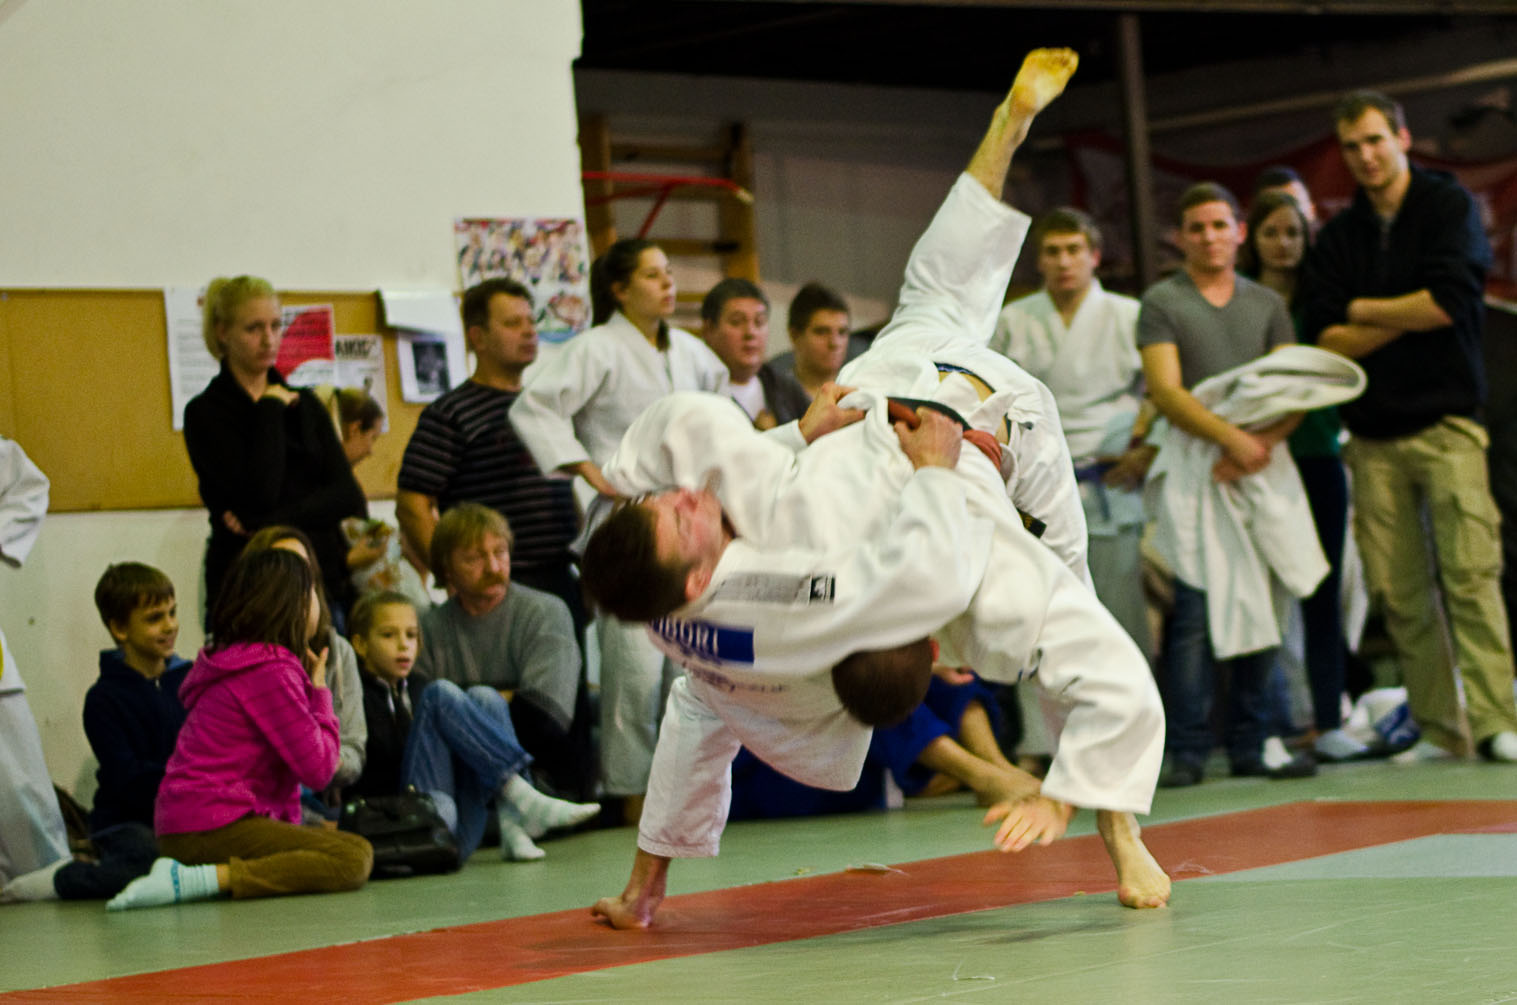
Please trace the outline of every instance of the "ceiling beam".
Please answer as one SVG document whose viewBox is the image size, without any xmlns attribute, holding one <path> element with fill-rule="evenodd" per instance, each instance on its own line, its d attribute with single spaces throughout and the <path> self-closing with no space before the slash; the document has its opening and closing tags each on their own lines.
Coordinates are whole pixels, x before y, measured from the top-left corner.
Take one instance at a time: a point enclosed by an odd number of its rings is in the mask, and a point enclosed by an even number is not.
<svg viewBox="0 0 1517 1005">
<path fill-rule="evenodd" d="M 1062 0 L 1056 4 L 1049 0 L 826 0 L 830 4 L 1039 9 L 1046 12 L 1103 11 L 1126 13 L 1291 14 L 1306 15 L 1421 15 L 1508 14 L 1513 13 L 1513 0 Z M 778 0 L 799 5 L 817 5 L 819 0 Z M 749 0 L 715 0 L 715 2 L 740 3 Z"/>
</svg>

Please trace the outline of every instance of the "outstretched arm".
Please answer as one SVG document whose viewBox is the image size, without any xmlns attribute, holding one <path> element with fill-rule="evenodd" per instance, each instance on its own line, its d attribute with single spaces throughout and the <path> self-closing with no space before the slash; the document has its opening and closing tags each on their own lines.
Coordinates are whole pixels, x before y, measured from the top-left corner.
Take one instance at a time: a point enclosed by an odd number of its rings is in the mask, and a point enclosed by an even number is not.
<svg viewBox="0 0 1517 1005">
<path fill-rule="evenodd" d="M 1070 49 L 1035 49 L 1027 55 L 1007 96 L 997 108 L 985 135 L 966 169 L 967 173 L 977 181 L 995 198 L 1001 198 L 1013 154 L 1025 138 L 1034 117 L 1061 93 L 1078 65 L 1078 55 Z"/>
</svg>

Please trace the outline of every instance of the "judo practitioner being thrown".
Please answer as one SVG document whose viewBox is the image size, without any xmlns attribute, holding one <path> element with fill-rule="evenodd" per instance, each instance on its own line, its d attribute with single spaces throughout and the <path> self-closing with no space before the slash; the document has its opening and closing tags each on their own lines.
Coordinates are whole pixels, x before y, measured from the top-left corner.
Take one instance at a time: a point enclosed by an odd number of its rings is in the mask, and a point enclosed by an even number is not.
<svg viewBox="0 0 1517 1005">
<path fill-rule="evenodd" d="M 832 389 L 799 425 L 756 434 L 729 402 L 696 394 L 673 395 L 650 408 L 632 426 L 605 474 L 627 496 L 683 486 L 621 508 L 593 539 L 585 558 L 587 587 L 621 618 L 649 621 L 655 642 L 689 671 L 673 688 L 658 744 L 632 877 L 622 896 L 602 899 L 593 911 L 616 927 L 648 926 L 662 898 L 669 859 L 715 855 L 730 799 L 730 763 L 739 745 L 806 785 L 846 790 L 856 783 L 873 726 L 904 718 L 924 692 L 933 664 L 925 636 L 936 635 L 950 664 L 970 666 L 998 683 L 1030 678 L 1065 720 L 1058 751 L 1040 792 L 1034 779 L 990 808 L 998 848 L 1015 851 L 1062 836 L 1075 806 L 1094 807 L 1128 907 L 1162 906 L 1170 881 L 1142 845 L 1133 813 L 1149 809 L 1162 749 L 1162 710 L 1145 659 L 1093 595 L 1084 568 L 1084 527 L 1068 457 L 1047 390 L 984 346 L 1028 220 L 999 201 L 1010 160 L 1035 115 L 1062 91 L 1077 62 L 1067 49 L 1030 53 L 968 168 L 911 255 L 898 309 L 871 349 L 841 375 L 859 390 Z M 911 421 L 892 426 L 886 394 L 922 405 Z M 1007 494 L 1048 526 L 1042 543 L 1026 531 Z M 974 447 L 959 450 L 959 425 L 967 424 Z"/>
</svg>

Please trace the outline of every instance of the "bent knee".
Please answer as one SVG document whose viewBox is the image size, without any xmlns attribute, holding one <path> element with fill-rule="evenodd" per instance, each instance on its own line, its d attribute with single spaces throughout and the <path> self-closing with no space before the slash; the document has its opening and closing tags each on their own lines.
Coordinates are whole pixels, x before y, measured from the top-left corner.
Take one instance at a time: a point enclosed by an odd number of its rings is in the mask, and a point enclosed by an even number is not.
<svg viewBox="0 0 1517 1005">
<path fill-rule="evenodd" d="M 346 838 L 353 839 L 345 842 L 339 854 L 334 855 L 333 874 L 334 889 L 338 891 L 356 890 L 362 887 L 368 879 L 373 868 L 374 852 L 371 843 L 365 838 L 358 835 L 339 832 Z"/>
</svg>

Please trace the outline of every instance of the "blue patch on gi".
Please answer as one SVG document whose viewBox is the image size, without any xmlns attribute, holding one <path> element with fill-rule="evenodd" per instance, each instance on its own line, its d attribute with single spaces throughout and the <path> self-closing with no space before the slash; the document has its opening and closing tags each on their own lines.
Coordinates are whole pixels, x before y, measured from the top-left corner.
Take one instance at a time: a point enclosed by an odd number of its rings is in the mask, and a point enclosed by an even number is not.
<svg viewBox="0 0 1517 1005">
<path fill-rule="evenodd" d="M 754 633 L 752 629 L 717 625 L 705 621 L 677 619 L 666 617 L 650 622 L 650 628 L 663 639 L 686 655 L 709 662 L 748 665 L 754 664 Z"/>
</svg>

